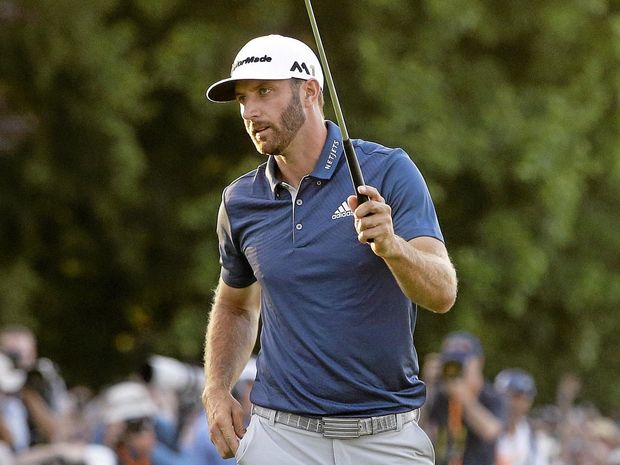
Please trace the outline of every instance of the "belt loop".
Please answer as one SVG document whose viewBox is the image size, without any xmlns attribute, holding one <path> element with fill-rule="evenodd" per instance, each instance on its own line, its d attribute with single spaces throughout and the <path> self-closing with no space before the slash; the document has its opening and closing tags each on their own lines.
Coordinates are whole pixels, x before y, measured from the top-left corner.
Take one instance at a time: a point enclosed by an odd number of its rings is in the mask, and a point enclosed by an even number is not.
<svg viewBox="0 0 620 465">
<path fill-rule="evenodd" d="M 268 417 L 269 425 L 274 427 L 275 423 L 277 412 L 276 410 L 270 410 L 269 413 L 269 419 Z"/>
<path fill-rule="evenodd" d="M 402 414 L 397 414 L 395 415 L 396 419 L 396 431 L 398 432 L 402 430 L 403 426 L 403 421 L 404 415 Z"/>
</svg>

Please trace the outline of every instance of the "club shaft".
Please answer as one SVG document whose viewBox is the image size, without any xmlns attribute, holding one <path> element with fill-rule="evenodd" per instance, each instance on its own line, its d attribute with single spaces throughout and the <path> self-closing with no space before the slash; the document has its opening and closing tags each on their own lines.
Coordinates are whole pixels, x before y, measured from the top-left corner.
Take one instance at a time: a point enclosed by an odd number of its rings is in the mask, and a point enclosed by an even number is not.
<svg viewBox="0 0 620 465">
<path fill-rule="evenodd" d="M 342 135 L 346 160 L 351 176 L 352 182 L 360 204 L 369 199 L 367 196 L 358 193 L 358 187 L 365 184 L 356 154 L 353 146 L 350 140 L 344 117 L 333 80 L 325 51 L 323 46 L 311 2 L 310 0 L 304 0 L 310 21 L 317 48 L 335 113 L 336 119 Z"/>
<path fill-rule="evenodd" d="M 337 122 L 340 128 L 344 140 L 349 139 L 348 132 L 333 80 L 327 58 L 322 42 L 312 6 L 310 0 L 304 0 L 306 5 L 311 25 L 318 51 L 321 64 L 324 70 L 325 77 L 334 109 Z"/>
</svg>

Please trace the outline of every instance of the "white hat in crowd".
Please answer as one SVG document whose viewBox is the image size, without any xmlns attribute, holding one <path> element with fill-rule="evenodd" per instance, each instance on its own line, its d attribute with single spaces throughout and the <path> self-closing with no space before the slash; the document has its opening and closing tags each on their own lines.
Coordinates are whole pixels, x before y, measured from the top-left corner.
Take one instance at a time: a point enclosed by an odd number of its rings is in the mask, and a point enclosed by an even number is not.
<svg viewBox="0 0 620 465">
<path fill-rule="evenodd" d="M 158 410 L 148 390 L 142 383 L 128 381 L 114 385 L 107 389 L 104 396 L 103 410 L 103 416 L 104 422 L 108 424 L 118 422 L 147 417 L 153 417 Z"/>
<path fill-rule="evenodd" d="M 267 35 L 250 40 L 238 53 L 233 62 L 230 77 L 217 82 L 209 87 L 206 94 L 209 99 L 214 102 L 225 102 L 235 100 L 235 83 L 240 80 L 282 80 L 296 78 L 307 80 L 313 79 L 317 80 L 322 90 L 324 82 L 323 73 L 319 61 L 313 51 L 304 43 L 296 39 L 279 35 Z"/>
<path fill-rule="evenodd" d="M 257 373 L 256 358 L 252 356 L 247 363 L 240 375 L 238 381 L 254 381 Z"/>
</svg>

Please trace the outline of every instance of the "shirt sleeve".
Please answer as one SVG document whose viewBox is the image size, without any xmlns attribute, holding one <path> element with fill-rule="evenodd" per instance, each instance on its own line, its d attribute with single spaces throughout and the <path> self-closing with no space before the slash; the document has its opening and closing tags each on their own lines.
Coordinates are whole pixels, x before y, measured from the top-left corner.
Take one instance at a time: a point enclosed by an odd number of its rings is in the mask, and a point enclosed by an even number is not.
<svg viewBox="0 0 620 465">
<path fill-rule="evenodd" d="M 405 152 L 399 149 L 393 154 L 394 161 L 387 170 L 382 189 L 382 195 L 391 208 L 395 233 L 404 239 L 408 241 L 416 237 L 425 236 L 434 237 L 443 242 L 443 237 L 431 196 L 425 181 L 418 168 Z"/>
<path fill-rule="evenodd" d="M 252 284 L 256 281 L 253 271 L 246 257 L 240 249 L 239 241 L 234 237 L 232 228 L 225 202 L 225 197 L 223 197 L 218 213 L 217 226 L 217 231 L 219 246 L 221 273 L 221 277 L 224 282 L 231 287 L 240 288 L 246 287 Z"/>
</svg>

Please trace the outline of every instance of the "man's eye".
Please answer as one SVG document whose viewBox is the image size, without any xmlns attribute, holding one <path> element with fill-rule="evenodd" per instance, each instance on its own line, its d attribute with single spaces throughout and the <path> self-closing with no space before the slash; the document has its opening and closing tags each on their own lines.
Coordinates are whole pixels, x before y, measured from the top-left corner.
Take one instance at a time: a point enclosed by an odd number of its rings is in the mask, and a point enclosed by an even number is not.
<svg viewBox="0 0 620 465">
<path fill-rule="evenodd" d="M 237 98 L 236 99 L 239 104 L 244 104 L 245 100 L 246 100 L 245 96 L 237 96 Z"/>
<path fill-rule="evenodd" d="M 259 94 L 261 95 L 265 95 L 271 92 L 271 88 L 264 87 L 259 89 Z"/>
</svg>

